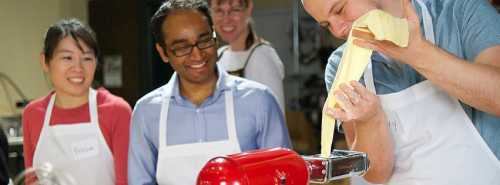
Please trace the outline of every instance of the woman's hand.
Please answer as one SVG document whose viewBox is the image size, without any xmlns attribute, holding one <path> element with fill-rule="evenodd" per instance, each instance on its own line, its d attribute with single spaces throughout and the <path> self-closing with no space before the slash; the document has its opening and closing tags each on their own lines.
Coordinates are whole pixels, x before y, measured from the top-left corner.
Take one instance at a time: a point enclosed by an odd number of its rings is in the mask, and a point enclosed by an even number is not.
<svg viewBox="0 0 500 185">
<path fill-rule="evenodd" d="M 330 108 L 332 107 L 327 107 L 326 110 L 327 114 L 331 116 L 344 122 L 367 122 L 379 117 L 383 112 L 378 97 L 363 86 L 359 82 L 355 81 L 352 81 L 348 84 L 341 84 L 340 89 L 334 92 L 335 97 L 340 107 Z"/>
</svg>

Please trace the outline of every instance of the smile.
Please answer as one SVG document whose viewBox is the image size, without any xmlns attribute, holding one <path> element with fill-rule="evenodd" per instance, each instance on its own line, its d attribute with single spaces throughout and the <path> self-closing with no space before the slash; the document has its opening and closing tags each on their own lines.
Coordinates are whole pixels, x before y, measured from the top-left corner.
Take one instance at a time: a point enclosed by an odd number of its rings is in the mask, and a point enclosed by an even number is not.
<svg viewBox="0 0 500 185">
<path fill-rule="evenodd" d="M 222 26 L 222 30 L 225 32 L 230 32 L 234 30 L 236 28 L 233 26 Z"/>
<path fill-rule="evenodd" d="M 72 83 L 76 83 L 79 84 L 83 83 L 84 79 L 83 77 L 71 77 L 67 79 L 69 80 L 68 81 Z"/>
<path fill-rule="evenodd" d="M 188 65 L 189 68 L 198 69 L 202 68 L 206 66 L 207 62 L 201 62 L 203 63 L 196 64 Z"/>
</svg>

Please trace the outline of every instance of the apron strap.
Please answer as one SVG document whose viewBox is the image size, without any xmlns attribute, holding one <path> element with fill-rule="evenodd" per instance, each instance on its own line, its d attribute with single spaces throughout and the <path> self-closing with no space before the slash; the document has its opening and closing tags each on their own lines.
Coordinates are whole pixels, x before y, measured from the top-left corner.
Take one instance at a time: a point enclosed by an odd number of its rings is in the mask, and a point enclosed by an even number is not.
<svg viewBox="0 0 500 185">
<path fill-rule="evenodd" d="M 157 148 L 167 147 L 166 142 L 167 142 L 166 138 L 167 127 L 167 123 L 171 94 L 173 90 L 173 86 L 169 83 L 168 83 L 163 90 L 162 97 L 162 101 L 160 114 L 159 127 L 159 147 Z M 174 79 L 173 84 L 175 81 Z"/>
<path fill-rule="evenodd" d="M 375 94 L 376 94 L 376 91 L 373 76 L 372 64 L 371 61 L 370 61 L 367 66 L 363 75 L 364 75 L 364 80 L 366 88 L 371 92 Z"/>
<path fill-rule="evenodd" d="M 231 90 L 227 90 L 225 93 L 225 99 L 226 115 L 226 119 L 228 134 L 228 139 L 232 141 L 237 141 L 234 143 L 239 143 L 237 138 L 236 129 L 235 122 L 236 124 L 235 117 L 234 108 L 234 104 L 233 91 Z"/>
<path fill-rule="evenodd" d="M 89 106 L 90 116 L 91 124 L 97 125 L 98 121 L 98 117 L 97 102 L 97 91 L 91 88 L 89 90 Z"/>
<path fill-rule="evenodd" d="M 50 124 L 50 121 L 53 108 L 55 103 L 56 96 L 55 92 L 51 97 L 49 101 L 48 105 L 46 109 L 45 115 L 44 117 L 43 128 L 47 128 Z"/>
<path fill-rule="evenodd" d="M 434 44 L 435 42 L 435 37 L 434 33 L 432 17 L 431 17 L 429 9 L 427 7 L 423 1 L 424 0 L 416 0 L 422 10 L 422 14 L 424 30 L 425 37 L 426 39 Z"/>
</svg>

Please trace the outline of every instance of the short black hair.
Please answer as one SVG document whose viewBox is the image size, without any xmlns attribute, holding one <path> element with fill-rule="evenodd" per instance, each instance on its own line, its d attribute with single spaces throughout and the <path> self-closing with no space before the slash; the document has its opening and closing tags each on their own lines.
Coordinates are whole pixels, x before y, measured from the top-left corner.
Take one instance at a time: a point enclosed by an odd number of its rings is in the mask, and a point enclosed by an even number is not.
<svg viewBox="0 0 500 185">
<path fill-rule="evenodd" d="M 152 34 L 154 35 L 155 43 L 159 44 L 163 48 L 165 48 L 164 35 L 162 31 L 162 25 L 170 13 L 175 10 L 190 10 L 188 9 L 196 10 L 202 13 L 206 18 L 208 22 L 211 30 L 213 28 L 213 24 L 208 6 L 205 0 L 168 0 L 164 2 L 151 19 Z"/>
<path fill-rule="evenodd" d="M 78 41 L 84 42 L 94 53 L 97 59 L 100 54 L 96 37 L 94 32 L 89 27 L 85 26 L 82 22 L 75 18 L 70 18 L 61 20 L 54 24 L 49 27 L 45 35 L 44 42 L 43 53 L 45 57 L 45 62 L 48 63 L 52 59 L 55 49 L 61 40 L 68 36 L 74 39 L 78 48 L 83 51 L 83 49 Z"/>
</svg>

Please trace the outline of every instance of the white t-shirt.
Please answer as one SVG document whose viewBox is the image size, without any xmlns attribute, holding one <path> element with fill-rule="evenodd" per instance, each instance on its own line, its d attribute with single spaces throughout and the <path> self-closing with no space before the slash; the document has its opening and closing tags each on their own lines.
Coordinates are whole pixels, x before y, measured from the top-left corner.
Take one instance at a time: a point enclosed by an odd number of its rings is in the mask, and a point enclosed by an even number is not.
<svg viewBox="0 0 500 185">
<path fill-rule="evenodd" d="M 244 78 L 261 83 L 269 87 L 273 93 L 282 111 L 284 112 L 285 101 L 283 87 L 283 80 L 285 75 L 284 66 L 275 49 L 266 43 L 256 47 L 244 70 Z M 224 46 L 218 49 L 218 56 L 224 50 L 225 50 L 219 61 L 219 65 L 223 67 L 227 71 L 235 71 L 243 68 L 247 59 L 249 56 L 251 49 L 244 51 L 234 51 L 230 48 L 224 49 L 229 46 Z"/>
</svg>

